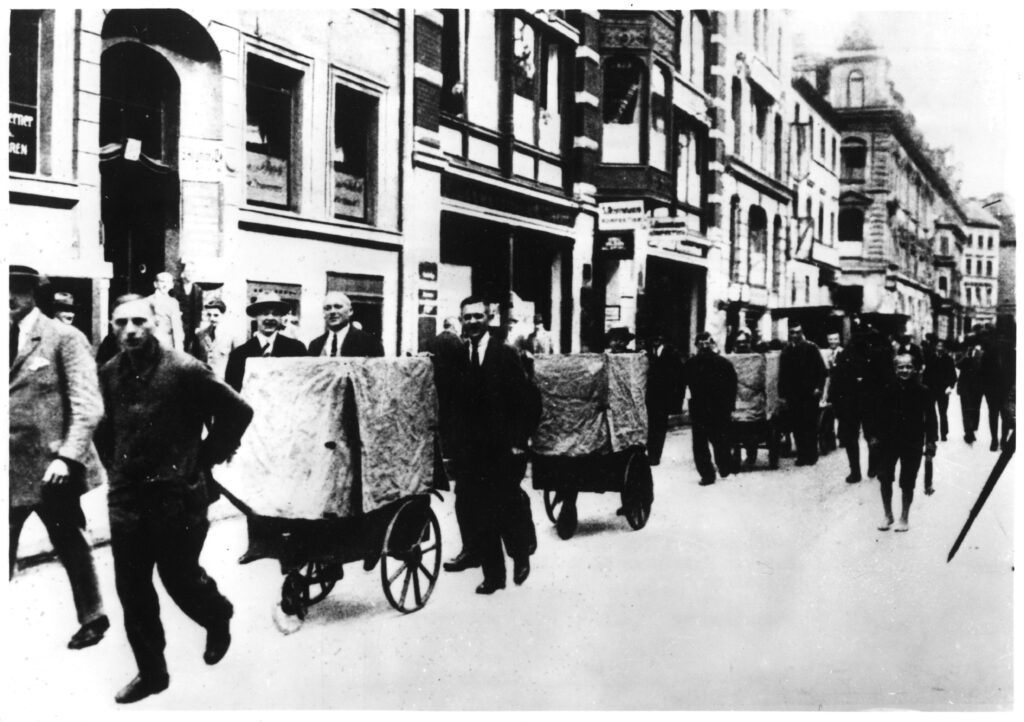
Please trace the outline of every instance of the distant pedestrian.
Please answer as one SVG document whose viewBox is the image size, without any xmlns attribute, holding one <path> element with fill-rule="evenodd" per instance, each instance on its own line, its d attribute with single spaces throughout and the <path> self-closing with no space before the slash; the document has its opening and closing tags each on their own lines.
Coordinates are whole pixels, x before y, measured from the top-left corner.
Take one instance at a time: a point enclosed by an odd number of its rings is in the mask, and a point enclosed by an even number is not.
<svg viewBox="0 0 1024 722">
<path fill-rule="evenodd" d="M 529 335 L 526 340 L 526 350 L 535 355 L 549 355 L 554 353 L 554 345 L 551 335 L 545 327 L 544 320 L 542 315 L 536 314 L 533 319 L 534 323 L 534 329 Z"/>
<path fill-rule="evenodd" d="M 153 576 L 155 567 L 170 597 L 186 615 L 208 631 L 203 659 L 212 666 L 221 660 L 230 646 L 230 623 L 233 607 L 198 561 L 209 529 L 207 509 L 212 497 L 210 468 L 233 455 L 253 415 L 251 407 L 204 364 L 190 356 L 159 344 L 153 336 L 154 312 L 148 299 L 127 295 L 116 302 L 111 321 L 123 350 L 99 371 L 106 415 L 96 434 L 98 448 L 109 475 L 108 502 L 115 581 L 124 612 L 125 629 L 139 672 L 115 697 L 117 703 L 132 703 L 168 688 L 169 676 L 164 655 L 165 639 Z"/>
<path fill-rule="evenodd" d="M 869 444 L 878 448 L 879 454 L 878 474 L 885 517 L 878 529 L 884 531 L 893 527 L 892 492 L 897 462 L 900 466 L 899 481 L 902 498 L 902 510 L 894 531 L 903 532 L 909 531 L 909 511 L 913 501 L 917 475 L 922 457 L 922 449 L 929 458 L 935 455 L 937 432 L 935 405 L 930 392 L 915 376 L 915 363 L 912 355 L 906 353 L 895 356 L 894 364 L 895 379 L 886 386 L 883 393 L 876 398 Z M 930 494 L 932 489 L 926 486 L 925 493 Z"/>
<path fill-rule="evenodd" d="M 74 297 L 71 293 L 65 292 L 56 292 L 53 296 L 53 300 L 54 318 L 64 324 L 73 326 L 76 318 L 77 311 Z"/>
<path fill-rule="evenodd" d="M 697 353 L 686 361 L 683 368 L 684 385 L 690 389 L 689 407 L 691 420 L 693 455 L 702 486 L 714 484 L 716 479 L 715 466 L 723 479 L 730 475 L 730 459 L 728 434 L 731 423 L 731 415 L 735 407 L 738 381 L 736 371 L 730 362 L 718 354 L 714 341 L 709 332 L 699 332 L 696 337 Z M 712 448 L 715 456 L 712 464 Z"/>
<path fill-rule="evenodd" d="M 170 295 L 174 282 L 173 276 L 167 272 L 161 272 L 156 274 L 154 281 L 154 293 L 148 297 L 154 309 L 154 335 L 162 345 L 168 348 L 173 348 L 180 351 L 184 350 L 184 333 L 181 310 L 178 301 Z"/>
<path fill-rule="evenodd" d="M 1001 348 L 994 337 L 994 331 L 989 324 L 983 328 L 980 338 L 982 353 L 979 366 L 982 394 L 987 406 L 990 435 L 990 451 L 997 451 L 1000 447 L 1000 439 L 1005 440 L 1012 422 L 1007 412 L 1007 402 L 1009 387 L 1009 373 L 1006 367 L 1016 361 L 1011 355 L 1008 359 L 1002 358 Z M 1002 418 L 1002 437 L 1000 437 L 999 423 Z"/>
<path fill-rule="evenodd" d="M 607 350 L 611 353 L 629 353 L 633 350 L 629 348 L 629 344 L 636 337 L 626 326 L 612 327 L 606 332 L 606 338 Z"/>
<path fill-rule="evenodd" d="M 964 436 L 964 440 L 971 445 L 976 439 L 976 433 L 979 424 L 980 408 L 983 392 L 981 373 L 981 360 L 983 349 L 978 336 L 971 335 L 965 341 L 965 347 L 964 354 L 957 365 L 959 370 L 959 376 L 957 384 L 957 391 L 960 398 Z"/>
<path fill-rule="evenodd" d="M 779 368 L 778 393 L 794 437 L 797 466 L 813 465 L 817 462 L 818 450 L 817 434 L 819 415 L 819 402 L 824 388 L 827 372 L 818 347 L 804 338 L 802 326 L 798 323 L 792 323 L 789 330 L 789 342 L 780 355 Z"/>
<path fill-rule="evenodd" d="M 204 302 L 203 297 L 203 290 L 197 282 L 199 267 L 195 261 L 182 258 L 180 276 L 169 294 L 178 301 L 183 329 L 183 350 L 200 358 L 194 351 L 195 337 L 203 319 Z"/>
<path fill-rule="evenodd" d="M 230 330 L 224 327 L 223 318 L 227 310 L 226 304 L 222 300 L 214 298 L 204 304 L 205 323 L 196 334 L 194 355 L 198 358 L 204 358 L 219 379 L 224 379 L 230 353 L 239 345 L 238 340 Z"/>
<path fill-rule="evenodd" d="M 43 523 L 55 551 L 68 576 L 80 626 L 66 646 L 76 650 L 99 643 L 110 624 L 105 615 L 90 546 L 84 534 L 86 522 L 80 503 L 80 495 L 99 484 L 93 459 L 92 436 L 104 412 L 90 347 L 83 334 L 73 327 L 42 315 L 34 297 L 41 280 L 40 273 L 26 266 L 9 266 L 10 344 L 9 411 L 9 577 L 14 577 L 20 533 L 26 521 L 34 512 Z"/>
<path fill-rule="evenodd" d="M 957 382 L 957 375 L 954 361 L 947 351 L 944 340 L 936 339 L 931 345 L 931 349 L 925 356 L 925 363 L 922 375 L 922 381 L 931 393 L 933 399 L 937 406 L 941 440 L 946 442 L 949 428 L 948 423 L 948 409 L 950 392 Z"/>
<path fill-rule="evenodd" d="M 838 424 L 838 438 L 846 453 L 850 472 L 844 480 L 848 483 L 859 483 L 862 479 L 860 456 L 860 435 L 863 428 L 866 436 L 870 420 L 865 417 L 869 410 L 868 365 L 868 341 L 864 333 L 858 330 L 854 334 L 848 346 L 837 351 L 831 368 L 827 394 L 828 401 L 834 411 Z"/>
</svg>

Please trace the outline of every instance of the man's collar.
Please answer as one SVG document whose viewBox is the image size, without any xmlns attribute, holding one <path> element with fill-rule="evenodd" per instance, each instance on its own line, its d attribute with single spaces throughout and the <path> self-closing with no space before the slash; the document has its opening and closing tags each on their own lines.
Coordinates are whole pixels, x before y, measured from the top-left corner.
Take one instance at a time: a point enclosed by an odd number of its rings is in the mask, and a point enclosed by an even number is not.
<svg viewBox="0 0 1024 722">
<path fill-rule="evenodd" d="M 255 337 L 262 348 L 269 344 L 273 344 L 279 332 L 277 331 L 268 336 L 257 330 Z"/>
<path fill-rule="evenodd" d="M 122 375 L 133 374 L 140 377 L 147 375 L 156 367 L 163 353 L 163 348 L 155 337 L 150 336 L 140 348 L 134 351 L 121 350 L 119 368 Z"/>
</svg>

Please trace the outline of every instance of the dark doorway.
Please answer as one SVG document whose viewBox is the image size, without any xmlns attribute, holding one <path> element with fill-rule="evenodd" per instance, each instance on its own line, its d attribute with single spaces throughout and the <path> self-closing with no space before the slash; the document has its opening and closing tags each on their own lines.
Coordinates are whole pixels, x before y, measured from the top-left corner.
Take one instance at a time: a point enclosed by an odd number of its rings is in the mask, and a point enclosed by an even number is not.
<svg viewBox="0 0 1024 722">
<path fill-rule="evenodd" d="M 110 289 L 111 299 L 128 292 L 150 294 L 154 275 L 170 266 L 168 261 L 176 258 L 179 221 L 179 183 L 176 169 L 180 83 L 169 63 L 156 51 L 135 43 L 121 43 L 105 51 L 101 61 L 101 98 L 100 121 L 101 215 L 104 232 L 105 259 L 114 266 Z"/>
<path fill-rule="evenodd" d="M 694 299 L 703 299 L 706 270 L 666 259 L 650 256 L 647 260 L 645 288 L 641 306 L 638 310 L 637 335 L 642 338 L 647 338 L 657 330 L 662 330 L 669 342 L 685 355 L 691 354 L 691 338 L 703 328 L 705 310 L 700 307 L 693 309 Z M 692 327 L 696 311 L 696 328 Z"/>
</svg>

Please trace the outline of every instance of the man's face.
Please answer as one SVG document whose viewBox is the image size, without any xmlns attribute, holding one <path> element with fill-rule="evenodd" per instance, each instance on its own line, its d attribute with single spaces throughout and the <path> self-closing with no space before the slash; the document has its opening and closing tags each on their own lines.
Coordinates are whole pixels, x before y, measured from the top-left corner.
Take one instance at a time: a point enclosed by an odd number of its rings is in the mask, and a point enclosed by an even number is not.
<svg viewBox="0 0 1024 722">
<path fill-rule="evenodd" d="M 36 305 L 34 293 L 34 285 L 16 278 L 10 278 L 9 285 L 9 297 L 10 321 L 12 324 L 18 322 L 28 314 Z"/>
<path fill-rule="evenodd" d="M 58 311 L 55 315 L 56 319 L 68 325 L 73 325 L 75 318 L 75 311 Z"/>
<path fill-rule="evenodd" d="M 218 326 L 222 316 L 222 313 L 219 308 L 210 308 L 206 309 L 207 320 L 209 325 L 214 328 Z"/>
<path fill-rule="evenodd" d="M 180 277 L 183 282 L 190 283 L 197 278 L 197 268 L 195 264 L 191 262 L 185 262 L 182 266 Z"/>
<path fill-rule="evenodd" d="M 276 332 L 281 328 L 282 324 L 283 313 L 277 307 L 260 311 L 256 316 L 257 326 L 259 332 L 268 336 Z"/>
<path fill-rule="evenodd" d="M 122 349 L 129 351 L 138 349 L 152 336 L 153 328 L 153 313 L 149 303 L 142 300 L 126 302 L 115 308 L 112 317 L 111 324 Z"/>
<path fill-rule="evenodd" d="M 802 327 L 798 326 L 789 328 L 789 343 L 796 344 L 804 342 L 804 335 Z"/>
<path fill-rule="evenodd" d="M 840 336 L 836 333 L 828 334 L 827 341 L 830 349 L 834 350 L 838 348 L 840 344 Z"/>
<path fill-rule="evenodd" d="M 167 294 L 173 287 L 173 279 L 171 275 L 167 273 L 161 273 L 156 276 L 154 283 L 154 286 L 157 292 Z"/>
<path fill-rule="evenodd" d="M 467 304 L 461 308 L 461 319 L 463 334 L 470 338 L 475 339 L 480 338 L 487 329 L 488 317 L 487 311 L 483 302 Z"/>
<path fill-rule="evenodd" d="M 908 355 L 900 355 L 895 360 L 895 371 L 897 378 L 904 382 L 908 380 L 914 375 L 914 367 L 912 357 Z"/>
<path fill-rule="evenodd" d="M 698 352 L 704 354 L 713 353 L 715 345 L 713 339 L 702 339 L 696 341 L 696 345 Z"/>
<path fill-rule="evenodd" d="M 938 356 L 944 356 L 946 349 L 943 341 L 937 341 L 934 346 L 935 352 Z"/>
<path fill-rule="evenodd" d="M 349 323 L 352 315 L 351 301 L 341 294 L 333 293 L 328 293 L 325 298 L 323 309 L 324 317 L 327 327 L 333 331 L 337 331 L 341 329 Z"/>
</svg>

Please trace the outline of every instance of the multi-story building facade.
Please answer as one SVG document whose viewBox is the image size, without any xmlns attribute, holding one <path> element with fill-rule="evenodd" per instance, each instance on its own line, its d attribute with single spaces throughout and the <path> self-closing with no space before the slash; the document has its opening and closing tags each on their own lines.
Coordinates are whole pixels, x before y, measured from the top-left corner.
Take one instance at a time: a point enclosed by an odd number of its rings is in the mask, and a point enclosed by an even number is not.
<svg viewBox="0 0 1024 722">
<path fill-rule="evenodd" d="M 954 215 L 947 213 L 936 221 L 936 231 L 933 249 L 934 283 L 932 290 L 933 296 L 933 328 L 937 338 L 947 341 L 963 339 L 965 315 L 961 292 L 962 278 L 961 268 L 963 253 L 967 238 L 963 224 Z"/>
<path fill-rule="evenodd" d="M 1016 329 L 1015 284 L 1016 249 L 1015 218 L 1013 210 L 1004 194 L 996 193 L 987 197 L 982 203 L 982 207 L 1001 222 L 999 245 L 997 303 L 997 328 L 1002 336 L 1015 337 Z"/>
<path fill-rule="evenodd" d="M 977 324 L 995 324 L 999 294 L 1000 233 L 1002 224 L 983 207 L 980 201 L 972 199 L 965 203 L 965 210 L 968 220 L 965 226 L 967 238 L 963 253 L 961 269 L 961 294 L 965 304 L 968 330 Z"/>
</svg>

